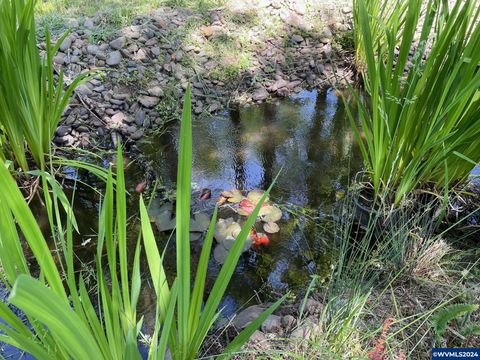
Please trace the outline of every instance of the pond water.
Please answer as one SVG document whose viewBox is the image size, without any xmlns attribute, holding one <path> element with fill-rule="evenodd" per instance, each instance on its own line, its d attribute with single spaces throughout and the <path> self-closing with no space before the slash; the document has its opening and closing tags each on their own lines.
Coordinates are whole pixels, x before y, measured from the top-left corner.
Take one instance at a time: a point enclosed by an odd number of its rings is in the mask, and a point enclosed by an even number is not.
<svg viewBox="0 0 480 360">
<path fill-rule="evenodd" d="M 354 173 L 360 169 L 361 161 L 351 128 L 344 110 L 342 101 L 332 88 L 325 92 L 305 91 L 295 96 L 272 103 L 248 106 L 211 118 L 196 119 L 193 123 L 193 161 L 192 178 L 194 190 L 193 210 L 211 212 L 217 198 L 222 191 L 235 188 L 245 191 L 256 189 L 267 189 L 275 177 L 280 172 L 270 198 L 284 210 L 279 233 L 272 235 L 268 246 L 246 252 L 239 263 L 223 303 L 226 314 L 231 313 L 259 292 L 261 296 L 275 290 L 282 291 L 287 288 L 304 287 L 312 274 L 326 274 L 330 268 L 329 237 L 325 229 L 337 198 L 342 194 Z M 157 175 L 164 184 L 174 186 L 177 168 L 178 128 L 144 144 L 142 149 L 152 159 Z M 198 200 L 198 193 L 205 188 L 211 189 L 212 197 L 209 201 Z M 220 267 L 212 258 L 209 274 L 211 284 Z M 197 245 L 192 243 L 193 251 L 201 249 L 201 241 Z"/>
<path fill-rule="evenodd" d="M 248 106 L 216 116 L 193 119 L 193 212 L 204 212 L 210 215 L 218 197 L 222 191 L 234 188 L 246 191 L 268 188 L 277 174 L 281 172 L 271 194 L 271 200 L 283 210 L 283 218 L 279 222 L 280 232 L 271 236 L 269 245 L 243 253 L 221 306 L 227 315 L 232 314 L 254 297 L 268 300 L 271 295 L 286 289 L 304 288 L 312 275 L 329 273 L 330 259 L 328 228 L 333 207 L 352 177 L 361 167 L 361 159 L 341 100 L 331 88 L 325 92 L 305 91 L 293 97 L 266 104 Z M 96 232 L 99 196 L 86 186 L 78 184 L 75 194 L 75 210 L 80 232 L 76 239 L 76 252 L 81 262 L 80 266 L 93 266 L 94 240 Z M 178 127 L 174 126 L 161 136 L 145 141 L 140 147 L 153 164 L 158 177 L 165 188 L 174 188 L 177 168 Z M 142 178 L 142 171 L 133 163 L 126 171 L 127 188 L 132 195 L 129 199 L 129 210 L 137 211 L 138 196 L 133 189 Z M 154 293 L 145 286 L 142 292 L 140 303 L 147 328 L 154 317 Z M 34 201 L 32 207 L 40 224 L 46 229 L 48 222 L 43 207 Z M 213 284 L 220 265 L 212 258 L 209 265 L 207 289 Z M 192 242 L 193 263 L 202 248 L 202 239 Z M 198 193 L 206 187 L 213 193 L 210 200 L 198 200 Z M 166 268 L 172 273 L 175 256 L 167 256 Z M 164 247 L 169 234 L 158 233 L 159 246 Z M 87 183 L 95 183 L 94 179 L 84 178 Z M 174 247 L 170 246 L 168 251 L 174 252 Z M 222 210 L 220 216 L 226 216 Z"/>
</svg>

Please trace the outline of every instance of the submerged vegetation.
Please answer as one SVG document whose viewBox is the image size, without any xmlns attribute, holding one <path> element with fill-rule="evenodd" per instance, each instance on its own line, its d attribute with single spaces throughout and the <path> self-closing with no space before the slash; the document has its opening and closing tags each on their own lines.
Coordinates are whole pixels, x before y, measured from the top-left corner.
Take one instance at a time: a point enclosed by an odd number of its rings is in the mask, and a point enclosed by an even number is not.
<svg viewBox="0 0 480 360">
<path fill-rule="evenodd" d="M 40 359 L 165 359 L 184 360 L 213 355 L 222 358 L 364 358 L 376 360 L 428 357 L 432 347 L 480 347 L 478 219 L 480 215 L 478 189 L 465 183 L 480 159 L 480 71 L 480 1 L 458 0 L 451 7 L 448 1 L 386 0 L 353 0 L 353 15 L 356 66 L 363 80 L 364 90 L 349 86 L 350 99 L 343 98 L 366 168 L 362 179 L 355 178 L 345 195 L 337 188 L 332 213 L 319 215 L 320 208 L 308 215 L 309 221 L 326 229 L 317 235 L 333 250 L 326 274 L 317 274 L 294 295 L 286 289 L 270 294 L 273 300 L 239 329 L 221 325 L 225 295 L 243 253 L 274 244 L 284 225 L 284 205 L 272 200 L 273 159 L 265 159 L 270 175 L 264 175 L 267 191 L 239 187 L 222 192 L 205 225 L 194 231 L 191 224 L 202 217 L 192 213 L 192 109 L 190 83 L 186 80 L 179 134 L 176 192 L 155 218 L 151 205 L 158 195 L 155 188 L 148 203 L 146 179 L 137 185 L 138 213 L 129 208 L 123 153 L 130 144 L 116 143 L 115 160 L 102 167 L 54 154 L 52 139 L 76 86 L 95 75 L 86 71 L 70 82 L 52 63 L 66 32 L 54 44 L 46 27 L 44 50 L 37 47 L 34 9 L 47 12 L 48 3 L 66 7 L 66 0 L 37 3 L 32 0 L 0 0 L 0 282 L 9 295 L 0 302 L 0 346 L 7 344 Z M 94 251 L 91 268 L 87 271 L 77 263 L 75 233 L 80 232 L 75 213 L 76 177 L 72 198 L 67 195 L 58 179 L 60 165 L 87 170 L 100 178 L 101 197 L 98 206 L 98 223 L 93 237 Z M 224 81 L 237 77 L 249 67 L 250 61 L 227 36 L 201 38 L 214 53 L 231 53 L 232 62 L 213 70 Z M 222 1 L 156 1 L 134 3 L 135 11 L 118 13 L 117 23 L 127 24 L 137 11 L 160 5 L 179 6 L 195 4 L 206 15 L 209 7 L 226 4 Z M 249 350 L 257 329 L 270 320 L 282 321 L 289 315 L 288 332 L 278 332 L 265 348 Z M 149 330 L 144 325 L 146 318 L 140 309 L 140 292 L 152 287 L 154 320 Z M 164 103 L 150 106 L 165 120 L 176 117 L 169 112 L 178 107 L 177 91 L 166 92 L 169 107 Z M 28 202 L 37 195 L 48 220 L 45 232 Z M 171 233 L 164 249 L 159 247 L 152 224 L 153 216 L 159 232 Z M 198 258 L 192 253 L 192 231 L 203 238 Z M 174 269 L 165 266 L 169 242 L 174 242 Z M 245 154 L 235 148 L 236 166 L 245 167 Z M 31 194 L 26 197 L 20 184 L 27 172 Z M 213 256 L 218 273 L 212 282 L 208 276 Z M 309 42 L 297 33 L 290 40 L 297 46 Z M 230 14 L 246 31 L 249 24 L 242 16 Z M 214 354 L 206 348 L 210 341 L 221 345 Z M 204 188 L 199 199 L 210 198 L 212 190 Z M 273 129 L 262 125 L 259 130 L 275 136 Z M 330 48 L 330 36 L 322 46 L 322 53 Z M 267 99 L 270 93 L 265 90 L 256 99 Z M 229 217 L 218 214 L 223 204 Z M 283 317 L 272 315 L 276 311 L 289 313 Z M 280 78 L 274 85 L 287 88 Z M 223 337 L 214 338 L 219 327 Z M 248 136 L 264 142 L 252 132 Z M 310 152 L 303 161 L 312 161 Z M 309 131 L 321 131 L 314 126 Z"/>
</svg>

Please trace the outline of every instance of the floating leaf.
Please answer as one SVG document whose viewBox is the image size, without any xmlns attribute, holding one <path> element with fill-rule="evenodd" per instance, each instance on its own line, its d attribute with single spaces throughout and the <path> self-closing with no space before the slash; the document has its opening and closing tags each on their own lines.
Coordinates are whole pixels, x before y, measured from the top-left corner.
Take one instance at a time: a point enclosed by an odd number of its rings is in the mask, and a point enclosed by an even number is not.
<svg viewBox="0 0 480 360">
<path fill-rule="evenodd" d="M 223 205 L 227 200 L 227 198 L 223 196 L 220 196 L 218 199 L 217 197 L 216 204 L 219 206 Z"/>
<path fill-rule="evenodd" d="M 207 200 L 211 198 L 211 190 L 207 188 L 203 188 L 200 193 L 199 198 L 201 200 Z"/>
<path fill-rule="evenodd" d="M 235 238 L 232 236 L 227 236 L 223 242 L 223 246 L 228 250 L 230 250 L 233 245 L 235 241 Z"/>
<path fill-rule="evenodd" d="M 228 254 L 228 252 L 222 244 L 219 244 L 215 247 L 214 252 L 214 258 L 219 264 L 223 264 Z"/>
<path fill-rule="evenodd" d="M 243 247 L 243 252 L 248 251 L 251 247 L 253 243 L 253 240 L 251 236 L 248 236 L 246 240 L 245 239 L 244 249 Z"/>
<path fill-rule="evenodd" d="M 259 216 L 263 222 L 276 222 L 282 218 L 282 211 L 277 207 L 273 205 L 269 205 L 261 208 L 259 212 Z"/>
<path fill-rule="evenodd" d="M 192 242 L 200 240 L 202 236 L 202 232 L 190 232 L 190 242 Z"/>
<path fill-rule="evenodd" d="M 210 223 L 210 219 L 208 215 L 204 213 L 196 213 L 190 223 L 190 231 L 199 232 L 205 232 L 208 228 Z"/>
<path fill-rule="evenodd" d="M 263 227 L 264 231 L 271 234 L 279 232 L 280 229 L 277 223 L 273 222 L 268 222 L 263 225 Z"/>
<path fill-rule="evenodd" d="M 220 195 L 228 199 L 229 202 L 236 203 L 240 202 L 243 198 L 243 195 L 241 191 L 237 189 L 231 189 L 233 190 L 223 191 Z"/>
<path fill-rule="evenodd" d="M 173 206 L 171 203 L 167 203 L 159 207 L 155 208 L 155 207 L 152 208 L 150 214 L 151 219 L 156 223 L 157 229 L 161 232 L 169 231 L 174 229 L 176 225 L 175 219 L 173 215 Z"/>
<path fill-rule="evenodd" d="M 233 224 L 234 222 L 233 218 L 230 218 L 226 219 L 219 219 L 215 227 L 214 234 L 215 239 L 218 243 L 222 243 L 225 239 L 227 236 L 231 235 L 231 232 L 229 232 L 229 226 Z"/>
<path fill-rule="evenodd" d="M 247 216 L 248 216 L 252 213 L 255 208 L 255 205 L 247 199 L 243 199 L 240 203 L 239 205 L 239 209 L 237 211 L 240 215 Z"/>
<path fill-rule="evenodd" d="M 232 222 L 227 228 L 226 230 L 227 236 L 232 236 L 230 237 L 236 238 L 241 231 L 241 226 L 236 222 Z"/>
<path fill-rule="evenodd" d="M 257 205 L 264 193 L 264 191 L 260 190 L 253 190 L 248 193 L 247 198 L 252 204 Z M 269 199 L 268 196 L 265 200 L 265 204 Z"/>
</svg>

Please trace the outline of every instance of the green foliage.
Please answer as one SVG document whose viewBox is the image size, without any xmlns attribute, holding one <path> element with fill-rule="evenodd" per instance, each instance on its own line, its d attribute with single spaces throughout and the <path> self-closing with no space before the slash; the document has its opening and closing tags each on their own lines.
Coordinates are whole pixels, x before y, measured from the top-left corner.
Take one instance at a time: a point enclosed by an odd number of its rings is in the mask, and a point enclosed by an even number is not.
<svg viewBox="0 0 480 360">
<path fill-rule="evenodd" d="M 448 324 L 454 320 L 461 320 L 464 318 L 459 330 L 463 334 L 466 336 L 473 335 L 478 335 L 480 332 L 480 328 L 479 326 L 468 321 L 468 317 L 479 308 L 480 305 L 476 304 L 451 304 L 446 306 L 440 310 L 436 313 L 432 320 L 432 326 L 435 332 L 438 341 L 445 332 L 447 328 Z"/>
<path fill-rule="evenodd" d="M 476 163 L 480 162 L 480 123 L 477 116 L 480 111 L 480 73 L 478 69 L 480 54 L 477 50 L 480 43 L 480 29 L 478 0 L 458 1 L 450 11 L 444 1 L 430 0 L 426 5 L 423 24 L 419 22 L 422 11 L 422 1 L 404 0 L 400 6 L 406 8 L 404 16 L 393 12 L 392 18 L 378 17 L 370 13 L 373 0 L 358 0 L 355 5 L 357 30 L 360 35 L 361 50 L 364 54 L 366 66 L 363 76 L 366 89 L 370 98 L 366 102 L 358 92 L 352 89 L 358 108 L 358 115 L 361 121 L 361 130 L 354 125 L 355 116 L 350 110 L 349 116 L 355 129 L 363 157 L 371 176 L 377 195 L 392 190 L 396 192 L 394 201 L 396 205 L 414 188 L 430 183 L 446 188 L 451 184 L 466 179 Z M 416 30 L 420 25 L 421 32 L 417 41 Z M 414 55 L 409 55 L 415 44 L 416 48 Z"/>
<path fill-rule="evenodd" d="M 73 235 L 75 222 L 71 207 L 66 205 L 61 189 L 48 174 L 40 171 L 46 208 L 49 216 L 52 240 L 60 245 L 55 259 L 34 217 L 10 173 L 4 165 L 0 165 L 0 187 L 6 191 L 0 192 L 0 265 L 4 272 L 5 286 L 12 287 L 8 301 L 24 312 L 33 329 L 28 328 L 6 304 L 0 302 L 0 317 L 7 325 L 0 323 L 0 340 L 29 353 L 37 359 L 88 359 L 141 359 L 138 343 L 143 318 L 138 320 L 136 310 L 142 283 L 140 268 L 141 238 L 146 251 L 150 275 L 156 296 L 156 311 L 154 332 L 149 350 L 149 359 L 164 359 L 168 345 L 173 359 L 195 359 L 208 332 L 219 315 L 218 307 L 236 266 L 249 233 L 264 200 L 269 195 L 267 191 L 245 224 L 231 249 L 207 299 L 203 300 L 207 271 L 217 213 L 216 209 L 205 239 L 192 290 L 190 279 L 190 238 L 189 233 L 191 186 L 192 142 L 190 89 L 187 89 L 182 118 L 179 157 L 176 225 L 177 279 L 169 286 L 144 202 L 140 197 L 141 232 L 133 249 L 133 264 L 129 262 L 127 230 L 126 192 L 121 148 L 118 148 L 116 182 L 110 169 L 105 177 L 106 188 L 99 215 L 96 261 L 96 305 L 92 303 L 83 274 L 77 274 L 74 266 Z M 286 297 L 282 297 L 229 343 L 225 356 L 238 350 L 267 316 L 273 312 Z M 15 221 L 32 251 L 42 274 L 39 280 L 30 275 Z M 67 223 L 62 222 L 61 210 L 63 206 Z"/>
<path fill-rule="evenodd" d="M 64 34 L 57 43 L 52 45 L 49 31 L 46 29 L 46 50 L 43 59 L 36 44 L 35 33 L 34 12 L 35 0 L 0 0 L 0 128 L 4 134 L 1 143 L 5 157 L 9 151 L 20 167 L 25 170 L 29 169 L 25 151 L 25 141 L 38 167 L 44 165 L 44 154 L 49 153 L 51 141 L 62 114 L 76 86 L 90 76 L 87 72 L 78 77 L 64 90 L 65 83 L 62 70 L 56 79 L 54 75 L 53 58 L 61 43 L 68 34 Z"/>
</svg>

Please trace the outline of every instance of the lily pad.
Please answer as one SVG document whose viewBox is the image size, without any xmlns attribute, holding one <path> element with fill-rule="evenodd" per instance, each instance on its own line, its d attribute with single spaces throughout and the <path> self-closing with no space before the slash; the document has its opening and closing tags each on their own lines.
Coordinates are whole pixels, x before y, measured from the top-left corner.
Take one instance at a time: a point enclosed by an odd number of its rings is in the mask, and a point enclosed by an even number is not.
<svg viewBox="0 0 480 360">
<path fill-rule="evenodd" d="M 223 246 L 228 250 L 230 250 L 233 245 L 234 244 L 236 239 L 232 236 L 227 236 L 223 242 Z"/>
<path fill-rule="evenodd" d="M 255 205 L 258 204 L 258 203 L 263 195 L 264 195 L 264 191 L 260 190 L 252 190 L 247 194 L 247 198 L 251 203 Z M 266 202 L 270 199 L 267 197 L 264 202 Z"/>
<path fill-rule="evenodd" d="M 263 225 L 263 227 L 264 231 L 271 234 L 279 232 L 280 229 L 277 223 L 273 222 L 268 222 Z"/>
<path fill-rule="evenodd" d="M 190 242 L 192 242 L 200 240 L 202 236 L 202 232 L 190 232 Z"/>
<path fill-rule="evenodd" d="M 243 199 L 240 203 L 238 208 L 237 213 L 243 216 L 248 216 L 252 213 L 255 208 L 255 206 L 251 201 L 247 199 Z"/>
<path fill-rule="evenodd" d="M 203 232 L 207 230 L 210 224 L 210 219 L 208 215 L 204 213 L 198 213 L 194 215 L 193 219 L 191 219 L 190 224 L 190 231 L 199 232 Z"/>
<path fill-rule="evenodd" d="M 171 203 L 167 203 L 156 209 L 150 213 L 151 220 L 155 222 L 157 229 L 161 232 L 170 231 L 174 229 L 176 225 L 175 218 L 173 214 L 173 206 Z"/>
<path fill-rule="evenodd" d="M 222 196 L 228 199 L 229 202 L 233 203 L 237 203 L 241 201 L 244 198 L 242 193 L 240 190 L 236 189 L 232 189 L 232 190 L 225 191 L 221 193 L 221 197 Z"/>
<path fill-rule="evenodd" d="M 277 207 L 273 205 L 269 205 L 261 208 L 259 212 L 259 216 L 261 220 L 268 223 L 269 222 L 276 222 L 282 218 L 282 211 Z"/>
<path fill-rule="evenodd" d="M 221 244 L 219 244 L 215 247 L 214 252 L 214 259 L 218 262 L 216 263 L 222 264 L 224 263 L 226 258 L 228 254 L 228 250 Z"/>
<path fill-rule="evenodd" d="M 231 235 L 231 231 L 230 233 L 228 227 L 234 223 L 234 222 L 233 218 L 229 218 L 225 219 L 219 219 L 215 227 L 214 234 L 215 239 L 218 243 L 222 243 L 225 239 L 227 236 Z"/>
</svg>

